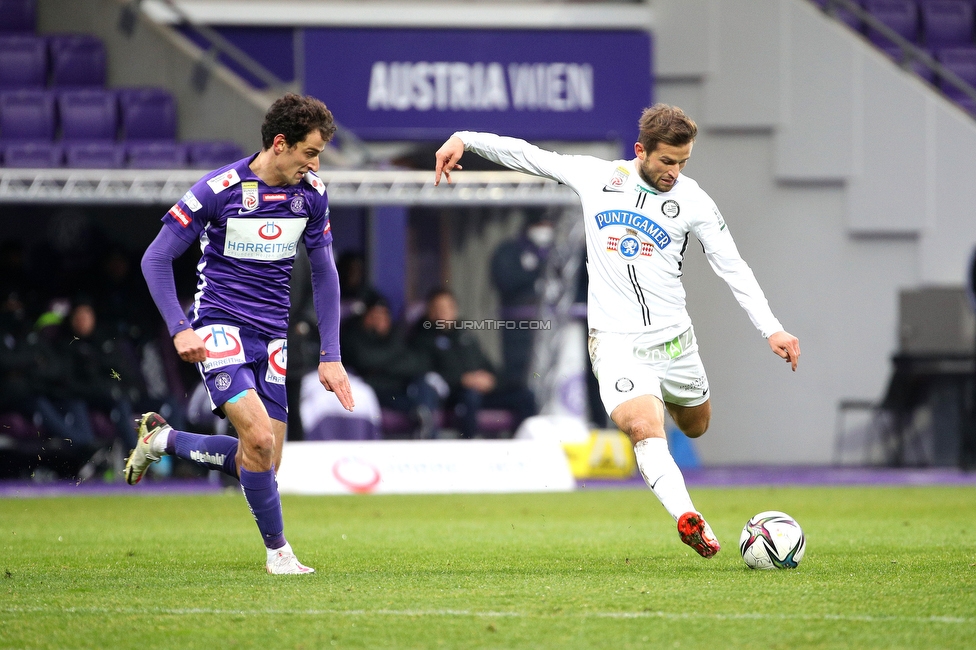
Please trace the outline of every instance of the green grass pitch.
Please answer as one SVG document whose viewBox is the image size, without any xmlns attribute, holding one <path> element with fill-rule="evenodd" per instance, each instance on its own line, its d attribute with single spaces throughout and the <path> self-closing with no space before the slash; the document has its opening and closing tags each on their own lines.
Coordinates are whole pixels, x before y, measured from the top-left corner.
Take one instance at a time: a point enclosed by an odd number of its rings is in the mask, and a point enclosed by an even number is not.
<svg viewBox="0 0 976 650">
<path fill-rule="evenodd" d="M 258 533 L 239 491 L 195 496 L 119 496 L 0 500 L 0 648 L 560 648 L 974 648 L 976 639 L 976 487 L 873 487 L 869 488 L 750 488 L 693 490 L 693 496 L 723 544 L 723 552 L 708 562 L 680 543 L 671 520 L 648 490 L 585 490 L 563 494 L 417 496 L 283 497 L 287 534 L 302 561 L 318 569 L 314 576 L 267 576 Z M 793 514 L 807 532 L 808 550 L 798 570 L 752 572 L 742 562 L 736 548 L 741 527 L 751 515 L 772 508 Z"/>
</svg>

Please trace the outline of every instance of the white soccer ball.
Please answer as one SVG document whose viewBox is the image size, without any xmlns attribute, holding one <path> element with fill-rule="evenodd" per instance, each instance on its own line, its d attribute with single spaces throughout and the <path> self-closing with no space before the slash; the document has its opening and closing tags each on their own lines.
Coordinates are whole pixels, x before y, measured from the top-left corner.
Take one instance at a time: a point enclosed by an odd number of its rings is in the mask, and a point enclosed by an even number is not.
<svg viewBox="0 0 976 650">
<path fill-rule="evenodd" d="M 805 550 L 805 536 L 799 524 L 787 514 L 777 511 L 765 511 L 754 516 L 745 525 L 740 536 L 739 546 L 741 555 L 746 565 L 753 569 L 777 569 L 796 568 L 803 557 Z"/>
</svg>

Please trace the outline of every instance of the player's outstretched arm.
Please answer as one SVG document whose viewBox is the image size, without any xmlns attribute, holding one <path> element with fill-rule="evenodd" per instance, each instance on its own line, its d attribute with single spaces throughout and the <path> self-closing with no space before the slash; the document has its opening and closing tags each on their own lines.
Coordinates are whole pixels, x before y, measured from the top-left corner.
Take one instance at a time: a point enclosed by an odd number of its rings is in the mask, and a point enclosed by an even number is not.
<svg viewBox="0 0 976 650">
<path fill-rule="evenodd" d="M 442 172 L 449 184 L 452 183 L 450 174 L 454 169 L 461 170 L 462 166 L 458 163 L 464 152 L 464 144 L 462 140 L 456 136 L 451 136 L 438 150 L 435 154 L 435 185 L 439 185 Z"/>
<path fill-rule="evenodd" d="M 800 350 L 798 338 L 785 331 L 779 331 L 769 336 L 767 340 L 773 352 L 791 364 L 793 372 L 796 370 L 800 354 Z"/>
<path fill-rule="evenodd" d="M 318 368 L 319 379 L 323 386 L 329 391 L 335 393 L 341 404 L 348 411 L 353 411 L 355 405 L 347 375 L 341 362 L 320 362 Z"/>
<path fill-rule="evenodd" d="M 178 354 L 182 360 L 191 363 L 199 363 L 206 361 L 206 353 L 204 341 L 191 329 L 186 329 L 177 333 L 173 338 L 174 345 Z"/>
</svg>

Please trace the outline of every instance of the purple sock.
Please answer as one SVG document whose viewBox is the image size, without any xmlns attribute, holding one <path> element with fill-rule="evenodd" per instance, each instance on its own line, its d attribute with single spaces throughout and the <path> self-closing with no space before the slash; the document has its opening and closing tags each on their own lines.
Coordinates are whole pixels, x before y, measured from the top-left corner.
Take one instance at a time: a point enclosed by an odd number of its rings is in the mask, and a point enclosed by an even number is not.
<svg viewBox="0 0 976 650">
<path fill-rule="evenodd" d="M 238 448 L 238 439 L 230 436 L 220 435 L 203 435 L 174 430 L 170 434 L 166 452 L 187 460 L 193 461 L 209 469 L 221 471 L 233 477 L 238 478 L 236 455 Z"/>
<path fill-rule="evenodd" d="M 285 545 L 285 538 L 283 532 L 283 519 L 280 499 L 273 469 L 263 472 L 251 472 L 241 467 L 240 472 L 240 481 L 247 502 L 267 548 L 276 549 Z"/>
</svg>

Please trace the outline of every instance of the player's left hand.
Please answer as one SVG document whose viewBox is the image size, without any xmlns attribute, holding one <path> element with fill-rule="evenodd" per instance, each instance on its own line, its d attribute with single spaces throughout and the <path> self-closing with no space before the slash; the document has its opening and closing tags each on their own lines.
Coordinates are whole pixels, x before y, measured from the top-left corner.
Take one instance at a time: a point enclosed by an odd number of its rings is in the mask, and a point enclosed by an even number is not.
<svg viewBox="0 0 976 650">
<path fill-rule="evenodd" d="M 767 340 L 773 352 L 791 364 L 793 372 L 795 372 L 800 354 L 800 350 L 798 338 L 785 331 L 779 331 L 769 336 Z"/>
<path fill-rule="evenodd" d="M 334 393 L 339 400 L 342 406 L 348 411 L 352 412 L 355 405 L 347 375 L 341 362 L 320 362 L 318 368 L 318 372 L 320 383 L 329 391 Z"/>
</svg>

